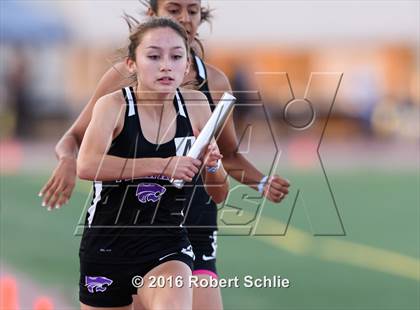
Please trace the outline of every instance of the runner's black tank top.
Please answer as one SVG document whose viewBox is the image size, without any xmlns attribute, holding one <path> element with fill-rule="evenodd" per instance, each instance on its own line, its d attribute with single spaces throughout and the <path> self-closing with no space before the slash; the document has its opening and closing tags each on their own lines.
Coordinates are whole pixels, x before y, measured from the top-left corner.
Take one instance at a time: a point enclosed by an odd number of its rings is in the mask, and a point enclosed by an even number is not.
<svg viewBox="0 0 420 310">
<path fill-rule="evenodd" d="M 197 232 L 204 230 L 217 230 L 217 205 L 210 197 L 205 190 L 201 176 L 197 176 L 193 182 L 197 186 L 191 186 L 186 189 L 190 198 L 191 196 L 187 209 L 185 224 L 190 233 Z M 208 82 L 207 69 L 202 59 L 193 52 L 192 53 L 193 64 L 197 73 L 196 78 L 200 86 L 199 90 L 207 97 L 212 112 L 215 108 L 215 106 L 209 90 Z"/>
<path fill-rule="evenodd" d="M 169 251 L 172 247 L 179 248 L 181 242 L 187 246 L 189 242 L 187 238 L 186 230 L 183 226 L 186 194 L 185 189 L 177 189 L 171 183 L 168 177 L 161 175 L 157 175 L 138 179 L 134 179 L 110 181 L 95 181 L 93 185 L 93 199 L 86 215 L 85 226 L 80 249 L 80 257 L 85 260 L 106 261 L 119 263 L 141 261 L 157 257 L 161 254 L 162 250 Z M 172 103 L 177 113 L 176 124 L 176 133 L 173 139 L 160 145 L 149 142 L 143 135 L 136 103 L 135 93 L 131 87 L 123 88 L 126 105 L 125 117 L 122 131 L 112 142 L 108 155 L 126 158 L 139 158 L 183 156 L 193 142 L 192 128 L 183 98 L 178 89 Z"/>
</svg>

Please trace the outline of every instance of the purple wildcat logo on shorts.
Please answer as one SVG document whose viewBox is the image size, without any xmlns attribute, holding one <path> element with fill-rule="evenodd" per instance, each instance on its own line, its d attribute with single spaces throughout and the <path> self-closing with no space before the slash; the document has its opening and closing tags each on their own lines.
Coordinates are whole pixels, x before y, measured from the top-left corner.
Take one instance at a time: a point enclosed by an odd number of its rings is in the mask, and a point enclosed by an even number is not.
<svg viewBox="0 0 420 310">
<path fill-rule="evenodd" d="M 166 192 L 166 189 L 162 186 L 158 184 L 152 183 L 139 183 L 137 187 L 136 195 L 138 199 L 141 203 L 145 203 L 150 201 L 155 202 L 157 202 L 162 195 Z"/>
<path fill-rule="evenodd" d="M 98 276 L 92 277 L 94 276 L 85 276 L 85 285 L 90 293 L 101 292 L 102 292 L 106 291 L 107 287 L 111 285 L 113 282 L 112 280 L 105 277 Z"/>
</svg>

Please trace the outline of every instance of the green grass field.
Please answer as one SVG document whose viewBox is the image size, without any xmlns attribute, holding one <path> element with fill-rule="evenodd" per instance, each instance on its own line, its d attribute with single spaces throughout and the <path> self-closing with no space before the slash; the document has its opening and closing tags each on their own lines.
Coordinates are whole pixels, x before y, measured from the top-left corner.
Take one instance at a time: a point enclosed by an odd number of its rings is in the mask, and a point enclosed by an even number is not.
<svg viewBox="0 0 420 310">
<path fill-rule="evenodd" d="M 346 232 L 346 236 L 338 236 L 343 233 L 326 184 L 321 174 L 314 173 L 291 173 L 287 174 L 293 185 L 291 193 L 285 202 L 279 205 L 268 203 L 262 205 L 255 192 L 238 188 L 234 191 L 221 211 L 221 226 L 218 251 L 218 270 L 222 278 L 242 277 L 246 275 L 257 277 L 278 275 L 289 278 L 291 284 L 290 288 L 231 288 L 222 290 L 225 309 L 420 309 L 419 236 L 419 180 L 417 171 L 407 172 L 362 171 L 352 172 L 336 171 L 328 173 L 330 184 Z M 78 257 L 78 246 L 81 238 L 73 235 L 88 197 L 90 187 L 88 183 L 79 183 L 70 204 L 59 211 L 48 212 L 40 206 L 41 201 L 36 195 L 48 175 L 1 176 L 1 260 L 45 286 L 54 287 L 67 296 L 77 309 Z M 293 209 L 293 213 L 285 236 L 285 225 Z M 265 236 L 247 236 L 250 230 L 255 234 Z M 299 196 L 293 208 L 296 195 L 299 189 Z M 337 236 L 322 236 L 330 233 Z M 236 208 L 244 209 L 240 213 Z"/>
</svg>

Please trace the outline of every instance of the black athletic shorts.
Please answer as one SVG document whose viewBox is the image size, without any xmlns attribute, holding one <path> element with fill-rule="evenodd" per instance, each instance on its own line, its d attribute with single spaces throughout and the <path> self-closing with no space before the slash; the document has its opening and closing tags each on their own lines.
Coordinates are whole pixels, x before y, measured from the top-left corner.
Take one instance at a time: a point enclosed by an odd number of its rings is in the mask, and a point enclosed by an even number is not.
<svg viewBox="0 0 420 310">
<path fill-rule="evenodd" d="M 155 259 L 151 259 L 141 263 L 126 263 L 122 264 L 114 263 L 97 263 L 89 261 L 80 260 L 79 300 L 83 304 L 94 307 L 122 307 L 132 304 L 133 300 L 132 295 L 137 294 L 137 289 L 138 281 L 138 277 L 144 277 L 149 271 L 163 263 L 175 260 L 183 262 L 192 268 L 194 256 L 191 246 L 187 248 L 180 248 L 178 252 L 170 251 Z"/>
<path fill-rule="evenodd" d="M 216 262 L 217 242 L 217 231 L 213 228 L 193 228 L 188 230 L 188 237 L 192 245 L 195 256 L 195 259 L 193 265 L 193 275 L 205 274 L 210 275 L 217 278 Z"/>
</svg>

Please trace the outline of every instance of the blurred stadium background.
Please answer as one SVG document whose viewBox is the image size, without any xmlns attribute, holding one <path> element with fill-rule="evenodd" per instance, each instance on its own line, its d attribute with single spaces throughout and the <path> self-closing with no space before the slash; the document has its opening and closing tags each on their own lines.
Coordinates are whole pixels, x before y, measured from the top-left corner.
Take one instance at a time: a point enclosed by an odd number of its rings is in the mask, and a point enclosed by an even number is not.
<svg viewBox="0 0 420 310">
<path fill-rule="evenodd" d="M 291 279 L 291 288 L 231 288 L 222 290 L 225 309 L 420 309 L 419 220 L 419 118 L 420 100 L 419 83 L 420 5 L 418 1 L 221 1 L 208 1 L 215 15 L 212 26 L 203 25 L 200 34 L 206 50 L 206 60 L 223 70 L 228 76 L 239 100 L 235 115 L 240 148 L 265 173 L 277 173 L 291 180 L 292 192 L 280 206 L 263 201 L 255 192 L 232 183 L 232 193 L 219 213 L 220 225 L 218 266 L 221 277 L 279 275 Z M 138 1 L 1 1 L 0 131 L 1 189 L 0 248 L 2 307 L 8 306 L 15 279 L 18 289 L 18 309 L 31 309 L 39 296 L 47 296 L 56 309 L 77 309 L 78 257 L 78 224 L 89 201 L 90 185 L 86 182 L 79 183 L 69 204 L 61 210 L 49 213 L 41 207 L 37 194 L 55 166 L 54 145 L 86 104 L 100 77 L 115 62 L 116 50 L 126 44 L 127 28 L 121 17 L 123 11 L 135 15 L 144 11 Z M 315 112 L 315 122 L 306 128 L 297 130 L 311 119 L 311 112 L 303 98 L 311 102 Z"/>
</svg>

